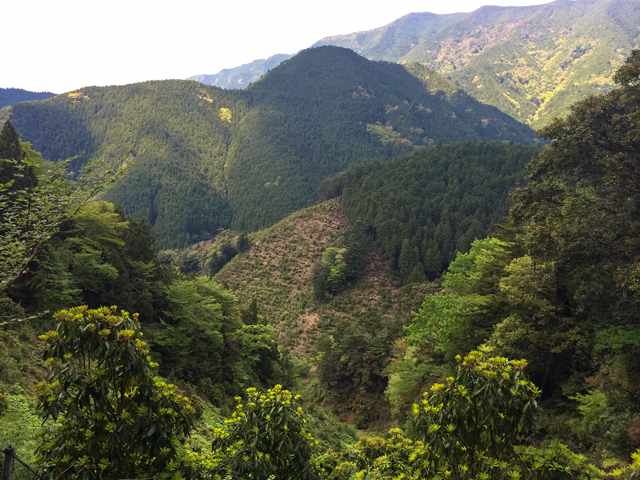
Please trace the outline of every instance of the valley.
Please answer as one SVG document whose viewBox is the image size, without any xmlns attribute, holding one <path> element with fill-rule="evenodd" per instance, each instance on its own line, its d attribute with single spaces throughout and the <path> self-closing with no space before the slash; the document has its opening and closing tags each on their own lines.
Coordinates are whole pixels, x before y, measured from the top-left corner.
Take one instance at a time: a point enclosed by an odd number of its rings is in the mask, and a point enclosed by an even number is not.
<svg viewBox="0 0 640 480">
<path fill-rule="evenodd" d="M 88 86 L 58 95 L 11 89 L 0 114 L 0 444 L 7 447 L 0 460 L 6 479 L 358 480 L 430 479 L 437 480 L 636 479 L 640 473 L 640 340 L 640 91 L 639 6 L 629 0 L 559 0 L 531 7 L 484 7 L 467 14 L 410 14 L 375 30 L 325 38 L 309 49 L 192 80 L 160 80 L 113 86 Z"/>
</svg>

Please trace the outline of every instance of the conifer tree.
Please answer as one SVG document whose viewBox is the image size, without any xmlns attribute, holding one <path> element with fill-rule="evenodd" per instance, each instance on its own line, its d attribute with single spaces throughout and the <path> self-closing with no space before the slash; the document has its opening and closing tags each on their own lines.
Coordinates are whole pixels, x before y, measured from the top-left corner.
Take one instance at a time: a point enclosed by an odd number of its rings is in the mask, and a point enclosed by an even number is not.
<svg viewBox="0 0 640 480">
<path fill-rule="evenodd" d="M 19 135 L 9 120 L 4 125 L 0 134 L 0 159 L 12 160 L 16 161 L 22 159 L 22 153 Z"/>
<path fill-rule="evenodd" d="M 10 189 L 14 191 L 20 189 L 35 187 L 37 180 L 34 171 L 33 166 L 28 164 L 22 165 L 19 169 L 17 164 L 10 162 L 3 162 L 0 171 L 0 184 L 6 184 L 13 180 L 14 182 Z M 16 162 L 23 159 L 26 155 L 22 150 L 20 137 L 9 120 L 4 125 L 0 134 L 0 159 L 9 160 Z"/>
<path fill-rule="evenodd" d="M 398 264 L 400 272 L 399 273 L 404 283 L 411 274 L 412 270 L 419 260 L 419 255 L 416 248 L 412 246 L 410 240 L 407 238 L 405 238 L 402 244 L 399 260 Z"/>
<path fill-rule="evenodd" d="M 238 252 L 244 252 L 250 249 L 251 245 L 246 232 L 243 232 L 239 235 L 237 243 L 237 248 Z"/>
</svg>

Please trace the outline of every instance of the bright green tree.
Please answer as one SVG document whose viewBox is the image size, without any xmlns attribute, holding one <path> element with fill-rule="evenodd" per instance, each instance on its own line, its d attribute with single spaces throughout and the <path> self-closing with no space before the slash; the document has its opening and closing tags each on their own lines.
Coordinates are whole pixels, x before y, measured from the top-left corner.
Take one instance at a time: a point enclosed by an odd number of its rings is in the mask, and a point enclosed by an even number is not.
<svg viewBox="0 0 640 480">
<path fill-rule="evenodd" d="M 226 421 L 225 428 L 216 430 L 217 437 L 213 443 L 214 452 L 223 459 L 218 468 L 211 473 L 233 480 L 250 479 L 265 480 L 274 478 L 308 480 L 318 478 L 314 466 L 313 455 L 316 443 L 307 431 L 307 422 L 305 414 L 299 404 L 301 397 L 283 389 L 279 384 L 263 393 L 253 388 L 247 389 L 247 402 L 245 406 L 237 397 L 238 404 L 232 418 Z"/>
<path fill-rule="evenodd" d="M 12 190 L 12 181 L 0 184 L 0 208 L 2 212 L 0 219 L 0 295 L 4 294 L 17 279 L 28 270 L 29 264 L 60 229 L 63 224 L 78 213 L 83 206 L 123 175 L 125 170 L 115 172 L 103 161 L 92 161 L 83 172 L 73 179 L 69 177 L 66 170 L 72 159 L 57 163 L 39 177 L 37 185 L 19 190 Z M 36 166 L 27 158 L 14 164 L 20 174 Z"/>
</svg>

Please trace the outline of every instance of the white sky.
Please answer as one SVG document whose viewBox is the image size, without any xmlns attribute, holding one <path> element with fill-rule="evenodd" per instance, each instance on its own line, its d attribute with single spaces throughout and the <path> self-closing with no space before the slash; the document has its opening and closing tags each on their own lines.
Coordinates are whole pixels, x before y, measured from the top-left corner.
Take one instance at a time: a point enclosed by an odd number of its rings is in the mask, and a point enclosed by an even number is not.
<svg viewBox="0 0 640 480">
<path fill-rule="evenodd" d="M 549 0 L 308 0 L 180 0 L 172 2 L 132 0 L 112 0 L 108 2 L 85 0 L 7 0 L 0 10 L 3 51 L 0 67 L 0 86 L 61 93 L 90 85 L 112 85 L 159 79 L 183 78 L 202 73 L 210 74 L 278 53 L 292 53 L 309 46 L 322 37 L 365 30 L 382 26 L 409 12 L 450 13 L 472 11 L 485 4 L 519 6 L 545 3 Z"/>
</svg>

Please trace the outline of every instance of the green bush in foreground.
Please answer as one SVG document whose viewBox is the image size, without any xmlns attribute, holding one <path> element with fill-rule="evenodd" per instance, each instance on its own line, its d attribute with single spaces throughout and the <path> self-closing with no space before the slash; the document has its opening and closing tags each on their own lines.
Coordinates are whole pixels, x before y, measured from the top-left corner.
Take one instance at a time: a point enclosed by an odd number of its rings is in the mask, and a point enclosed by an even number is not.
<svg viewBox="0 0 640 480">
<path fill-rule="evenodd" d="M 511 479 L 549 480 L 605 478 L 607 474 L 588 464 L 584 456 L 574 454 L 564 445 L 554 444 L 546 448 L 537 448 L 518 444 L 532 427 L 538 410 L 536 399 L 541 393 L 528 379 L 524 373 L 525 361 L 511 361 L 502 357 L 488 357 L 489 349 L 474 351 L 464 358 L 457 357 L 459 366 L 456 377 L 447 378 L 447 384 L 434 384 L 419 405 L 415 403 L 410 421 L 413 440 L 405 437 L 401 429 L 392 429 L 387 439 L 362 437 L 358 443 L 344 453 L 328 452 L 316 461 L 328 480 L 436 479 Z M 640 467 L 640 454 L 633 454 L 634 464 L 611 473 L 614 478 L 635 478 Z"/>
<path fill-rule="evenodd" d="M 40 337 L 46 346 L 43 357 L 49 369 L 46 379 L 37 386 L 38 409 L 43 419 L 53 421 L 53 428 L 43 431 L 38 461 L 45 475 L 60 478 L 93 479 L 147 477 L 168 478 L 178 449 L 190 433 L 195 411 L 189 399 L 177 393 L 175 386 L 160 381 L 154 374 L 156 363 L 151 362 L 136 315 L 130 316 L 125 310 L 118 314 L 115 307 L 90 310 L 85 306 L 57 312 L 54 317 L 61 320 L 56 329 Z"/>
<path fill-rule="evenodd" d="M 265 480 L 270 478 L 307 480 L 318 478 L 314 470 L 313 454 L 317 443 L 305 429 L 306 420 L 304 412 L 298 403 L 301 397 L 281 388 L 280 384 L 264 393 L 260 392 L 253 388 L 247 390 L 248 397 L 246 406 L 239 402 L 231 419 L 226 421 L 227 428 L 218 430 L 213 445 L 214 452 L 222 459 L 219 467 L 212 472 L 224 479 L 243 479 L 247 478 Z M 236 397 L 237 402 L 241 401 L 240 397 Z"/>
</svg>

